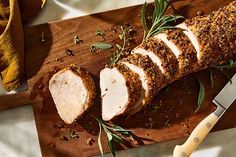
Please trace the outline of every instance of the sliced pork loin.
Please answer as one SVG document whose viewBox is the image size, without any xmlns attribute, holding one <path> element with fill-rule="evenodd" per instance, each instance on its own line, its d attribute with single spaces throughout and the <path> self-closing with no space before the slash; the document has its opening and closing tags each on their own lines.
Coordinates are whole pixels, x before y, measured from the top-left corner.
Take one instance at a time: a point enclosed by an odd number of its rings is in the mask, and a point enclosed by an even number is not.
<svg viewBox="0 0 236 157">
<path fill-rule="evenodd" d="M 156 94 L 158 89 L 158 87 L 162 86 L 162 81 L 163 76 L 158 66 L 155 65 L 152 61 L 149 56 L 145 55 L 137 54 L 132 54 L 126 58 L 122 59 L 119 63 L 119 64 L 123 64 L 127 66 L 129 69 L 138 74 L 142 84 L 141 95 L 139 99 L 129 113 L 126 114 L 131 115 L 132 115 L 139 111 L 147 105 L 153 98 Z"/>
<path fill-rule="evenodd" d="M 141 95 L 141 82 L 138 75 L 132 71 L 125 65 L 121 64 L 113 68 L 107 68 L 103 69 L 100 73 L 100 86 L 101 90 L 102 108 L 102 119 L 106 121 L 108 121 L 120 115 L 124 115 L 130 112 L 130 111 L 136 103 Z"/>
<path fill-rule="evenodd" d="M 103 119 L 106 120 L 110 120 L 114 117 L 125 114 L 129 115 L 135 113 L 141 109 L 142 109 L 144 104 L 152 99 L 154 93 L 174 81 L 186 75 L 208 67 L 221 64 L 226 62 L 230 59 L 236 60 L 236 1 L 234 1 L 225 7 L 208 15 L 200 16 L 188 20 L 176 26 L 182 29 L 176 29 L 168 30 L 154 37 L 148 39 L 134 49 L 129 57 L 121 60 L 119 64 L 112 69 L 104 69 L 101 74 L 101 83 L 102 94 L 107 94 L 104 89 L 112 88 L 113 91 L 109 93 L 102 103 Z M 146 80 L 147 79 L 153 77 L 147 73 L 147 69 L 150 69 L 151 64 L 158 66 L 160 75 L 154 74 L 157 76 L 156 83 L 159 87 L 156 90 L 156 86 L 149 85 L 148 81 L 154 83 L 152 79 Z M 138 90 L 131 95 L 127 91 L 128 87 L 125 82 L 141 81 L 141 92 Z M 132 76 L 136 75 L 132 80 L 119 73 L 118 67 L 124 64 L 128 69 L 129 73 L 133 72 Z M 123 76 L 122 86 L 112 84 L 114 76 L 114 69 L 120 74 L 117 76 Z M 147 65 L 145 58 L 149 57 L 148 62 L 152 62 Z M 119 108 L 120 103 L 122 106 L 125 106 L 124 110 Z M 141 99 L 134 99 L 137 95 L 139 95 Z M 153 93 L 150 88 L 155 88 Z M 130 103 L 129 99 L 135 100 Z M 123 92 L 126 96 L 119 94 Z"/>
<path fill-rule="evenodd" d="M 195 71 L 195 70 L 198 65 L 197 57 L 197 53 L 194 47 L 189 39 L 187 35 L 184 34 L 182 30 L 178 29 L 170 29 L 154 37 L 157 38 L 164 42 L 171 50 L 175 55 L 178 60 L 179 64 L 179 71 L 178 75 L 181 77 L 183 77 L 185 75 L 187 75 Z"/>
<path fill-rule="evenodd" d="M 96 92 L 95 84 L 91 76 L 87 70 L 83 68 L 76 65 L 72 65 L 60 71 L 53 75 L 49 82 L 49 89 L 57 109 L 58 113 L 62 119 L 66 123 L 70 124 L 76 119 L 82 116 L 82 115 L 88 108 L 92 106 L 94 98 L 95 98 Z"/>
</svg>

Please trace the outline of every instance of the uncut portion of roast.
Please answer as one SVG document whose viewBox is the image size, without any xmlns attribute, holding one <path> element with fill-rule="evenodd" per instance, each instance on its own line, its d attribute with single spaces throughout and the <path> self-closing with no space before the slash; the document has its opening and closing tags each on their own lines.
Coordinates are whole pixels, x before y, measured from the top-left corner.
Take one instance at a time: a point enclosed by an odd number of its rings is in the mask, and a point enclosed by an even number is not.
<svg viewBox="0 0 236 157">
<path fill-rule="evenodd" d="M 92 106 L 96 93 L 95 83 L 94 82 L 91 76 L 87 70 L 83 68 L 76 65 L 70 65 L 69 67 L 62 70 L 53 75 L 49 82 L 49 89 L 57 109 L 58 113 L 62 119 L 66 123 L 70 124 L 76 119 L 82 116 L 82 115 L 88 108 Z"/>
<path fill-rule="evenodd" d="M 100 83 L 102 102 L 102 119 L 108 121 L 112 119 L 121 115 L 126 115 L 130 116 L 136 113 L 145 107 L 150 102 L 160 89 L 174 81 L 189 74 L 203 69 L 208 67 L 225 63 L 231 59 L 236 61 L 236 1 L 232 1 L 229 5 L 214 12 L 209 15 L 198 16 L 188 20 L 176 26 L 178 29 L 170 29 L 148 39 L 134 49 L 133 50 L 130 56 L 121 60 L 115 67 L 103 69 L 100 74 Z M 125 69 L 125 75 L 123 70 L 121 69 Z"/>
</svg>

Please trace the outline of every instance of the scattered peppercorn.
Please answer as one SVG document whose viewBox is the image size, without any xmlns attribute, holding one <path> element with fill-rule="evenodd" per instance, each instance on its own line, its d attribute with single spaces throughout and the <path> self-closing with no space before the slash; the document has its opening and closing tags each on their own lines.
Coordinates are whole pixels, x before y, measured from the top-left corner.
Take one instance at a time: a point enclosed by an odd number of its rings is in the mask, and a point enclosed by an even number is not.
<svg viewBox="0 0 236 157">
<path fill-rule="evenodd" d="M 74 51 L 70 49 L 66 49 L 66 54 L 69 56 L 75 56 L 73 52 Z"/>
<path fill-rule="evenodd" d="M 91 138 L 90 137 L 87 141 L 87 144 L 91 146 L 93 145 L 94 142 L 95 144 L 95 140 Z"/>
<path fill-rule="evenodd" d="M 62 136 L 61 134 L 60 138 L 61 140 L 68 141 L 68 138 L 66 136 Z"/>
</svg>

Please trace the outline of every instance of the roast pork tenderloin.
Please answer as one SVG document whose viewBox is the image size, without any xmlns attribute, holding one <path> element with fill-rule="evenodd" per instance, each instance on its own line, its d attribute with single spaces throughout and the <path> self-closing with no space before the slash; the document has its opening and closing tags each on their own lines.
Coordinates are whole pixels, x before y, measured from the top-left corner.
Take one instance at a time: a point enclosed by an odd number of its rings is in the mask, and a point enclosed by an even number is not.
<svg viewBox="0 0 236 157">
<path fill-rule="evenodd" d="M 198 16 L 188 20 L 178 25 L 176 29 L 169 29 L 153 37 L 151 37 L 135 48 L 133 50 L 131 55 L 121 60 L 116 67 L 103 69 L 100 75 L 100 86 L 102 93 L 102 114 L 103 120 L 110 120 L 121 115 L 131 115 L 137 112 L 146 106 L 153 98 L 156 93 L 161 89 L 172 82 L 182 77 L 205 68 L 225 63 L 231 59 L 236 61 L 236 1 L 233 1 L 228 5 L 208 15 Z M 134 95 L 128 93 L 128 89 L 127 82 L 140 82 L 136 84 L 141 87 L 135 89 Z M 133 77 L 125 77 L 118 72 L 119 66 L 124 65 L 126 66 L 126 76 L 130 75 Z M 116 80 L 120 79 L 119 83 L 123 83 L 114 85 L 112 83 L 114 79 Z M 141 97 L 138 99 L 132 99 L 133 101 L 127 101 L 136 95 Z M 115 76 L 114 69 L 122 77 Z M 110 88 L 113 90 L 105 90 Z M 120 105 L 123 109 L 119 108 Z M 106 86 L 103 84 L 109 84 Z M 104 98 L 104 92 L 106 95 Z"/>
</svg>

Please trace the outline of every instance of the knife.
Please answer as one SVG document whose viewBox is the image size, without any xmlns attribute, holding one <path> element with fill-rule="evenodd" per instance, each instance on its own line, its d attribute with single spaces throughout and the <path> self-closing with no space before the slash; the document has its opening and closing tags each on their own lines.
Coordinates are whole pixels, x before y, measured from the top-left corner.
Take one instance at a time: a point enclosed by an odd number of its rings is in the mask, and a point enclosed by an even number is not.
<svg viewBox="0 0 236 157">
<path fill-rule="evenodd" d="M 236 98 L 236 73 L 232 78 L 232 82 L 228 82 L 226 85 L 214 99 L 213 102 L 217 107 L 217 109 L 198 124 L 196 128 L 193 131 L 187 140 L 183 145 L 177 145 L 174 149 L 173 153 L 173 157 L 189 157 L 192 153 L 204 139 L 213 127 L 225 112 L 235 100 Z"/>
</svg>

